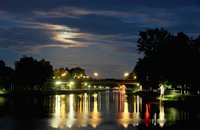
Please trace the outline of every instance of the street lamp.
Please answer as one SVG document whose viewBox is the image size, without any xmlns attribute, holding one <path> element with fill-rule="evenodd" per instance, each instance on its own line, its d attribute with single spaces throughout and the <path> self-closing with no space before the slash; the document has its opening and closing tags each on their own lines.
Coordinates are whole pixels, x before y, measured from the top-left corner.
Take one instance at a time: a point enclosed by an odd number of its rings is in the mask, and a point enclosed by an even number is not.
<svg viewBox="0 0 200 130">
<path fill-rule="evenodd" d="M 56 80 L 55 85 L 61 85 L 63 83 L 61 81 L 57 81 Z"/>
<path fill-rule="evenodd" d="M 74 81 L 70 81 L 69 83 L 69 87 L 70 89 L 74 88 L 75 82 Z"/>
<path fill-rule="evenodd" d="M 94 76 L 97 77 L 100 75 L 96 72 L 94 72 Z"/>
<path fill-rule="evenodd" d="M 129 75 L 129 73 L 127 72 L 126 73 L 125 71 L 124 76 L 126 79 Z"/>
</svg>

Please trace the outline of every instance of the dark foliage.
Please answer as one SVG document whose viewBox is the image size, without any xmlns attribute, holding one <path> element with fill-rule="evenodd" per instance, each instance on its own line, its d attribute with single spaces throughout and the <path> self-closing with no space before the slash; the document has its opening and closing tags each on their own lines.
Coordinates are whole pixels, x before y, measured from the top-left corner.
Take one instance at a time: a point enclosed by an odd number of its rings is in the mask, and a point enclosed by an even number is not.
<svg viewBox="0 0 200 130">
<path fill-rule="evenodd" d="M 43 59 L 39 61 L 36 60 L 31 57 L 27 57 L 25 56 L 20 59 L 20 60 L 15 62 L 15 68 L 14 81 L 15 89 L 33 90 L 37 90 L 39 89 L 43 86 L 49 81 L 52 76 L 53 72 L 53 68 L 48 61 L 46 61 Z"/>
<path fill-rule="evenodd" d="M 139 53 L 143 53 L 144 57 L 138 60 L 134 70 L 138 77 L 138 81 L 142 83 L 143 86 L 147 87 L 158 88 L 160 83 L 166 82 L 173 85 L 175 87 L 180 86 L 191 89 L 189 91 L 195 91 L 199 90 L 200 78 L 199 80 L 200 66 L 200 37 L 193 39 L 188 37 L 185 33 L 181 32 L 177 33 L 177 35 L 172 35 L 167 31 L 161 28 L 161 29 L 156 28 L 154 29 L 148 29 L 144 32 L 140 32 L 139 36 L 138 45 L 138 49 Z"/>
<path fill-rule="evenodd" d="M 6 66 L 4 61 L 2 60 L 0 60 L 0 88 L 3 89 L 11 89 L 12 84 L 12 80 L 14 72 L 15 71 L 11 68 Z"/>
</svg>

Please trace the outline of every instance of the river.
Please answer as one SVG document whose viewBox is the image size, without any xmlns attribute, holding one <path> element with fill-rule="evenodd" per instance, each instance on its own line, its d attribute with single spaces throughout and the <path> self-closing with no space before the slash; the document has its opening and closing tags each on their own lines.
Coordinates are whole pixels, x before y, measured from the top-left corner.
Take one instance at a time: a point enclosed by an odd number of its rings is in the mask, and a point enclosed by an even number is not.
<svg viewBox="0 0 200 130">
<path fill-rule="evenodd" d="M 16 96 L 0 97 L 0 130 L 62 130 L 60 129 L 71 130 L 120 130 L 129 129 L 133 130 L 154 129 L 173 129 L 200 128 L 198 124 L 200 121 L 200 110 L 196 102 L 190 102 L 186 103 L 182 102 L 176 103 L 170 103 L 152 99 L 141 97 L 137 95 L 131 94 L 127 94 L 124 92 L 103 91 L 99 92 L 96 92 L 73 94 L 45 95 L 33 96 L 34 95 L 24 96 Z"/>
</svg>

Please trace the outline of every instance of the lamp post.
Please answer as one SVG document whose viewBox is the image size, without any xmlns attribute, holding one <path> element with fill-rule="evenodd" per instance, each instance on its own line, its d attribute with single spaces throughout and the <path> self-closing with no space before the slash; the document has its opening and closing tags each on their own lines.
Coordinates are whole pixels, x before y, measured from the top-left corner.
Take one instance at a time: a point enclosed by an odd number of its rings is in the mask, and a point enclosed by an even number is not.
<svg viewBox="0 0 200 130">
<path fill-rule="evenodd" d="M 127 78 L 129 75 L 129 74 L 130 73 L 126 72 L 125 71 L 124 76 L 126 80 Z"/>
<path fill-rule="evenodd" d="M 98 78 L 97 77 L 100 75 L 96 72 L 94 72 L 94 77 Z"/>
</svg>

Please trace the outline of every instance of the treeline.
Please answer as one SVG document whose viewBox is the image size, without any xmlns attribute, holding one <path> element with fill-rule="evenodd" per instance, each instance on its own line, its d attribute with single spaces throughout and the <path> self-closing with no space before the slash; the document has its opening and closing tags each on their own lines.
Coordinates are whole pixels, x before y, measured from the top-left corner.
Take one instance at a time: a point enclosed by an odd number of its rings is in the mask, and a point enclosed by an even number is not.
<svg viewBox="0 0 200 130">
<path fill-rule="evenodd" d="M 51 79 L 53 74 L 53 68 L 49 61 L 42 59 L 38 61 L 32 57 L 23 56 L 20 60 L 15 62 L 15 67 L 14 69 L 5 65 L 5 62 L 2 60 L 0 60 L 0 89 L 11 90 L 39 90 L 43 88 L 41 87 L 47 87 L 50 82 Z"/>
<path fill-rule="evenodd" d="M 70 80 L 71 81 L 77 81 L 77 82 L 89 77 L 85 75 L 85 70 L 79 67 L 72 68 L 70 69 L 66 67 L 67 68 L 59 68 L 54 69 L 50 62 L 45 60 L 46 59 L 37 60 L 32 57 L 23 56 L 20 60 L 15 62 L 15 64 L 14 69 L 10 67 L 6 66 L 5 62 L 2 60 L 0 60 L 0 90 L 4 89 L 5 90 L 26 90 L 31 91 L 38 90 L 51 89 L 56 81 L 61 81 L 66 82 Z"/>
<path fill-rule="evenodd" d="M 162 28 L 156 28 L 154 29 L 148 29 L 139 33 L 137 48 L 138 52 L 144 54 L 144 57 L 139 59 L 132 73 L 136 73 L 137 79 L 143 86 L 143 88 L 155 89 L 159 87 L 160 84 L 163 84 L 172 88 L 186 90 L 190 91 L 195 93 L 200 90 L 200 36 L 196 38 L 189 37 L 188 35 L 183 32 L 178 32 L 177 34 L 173 34 Z"/>
</svg>

